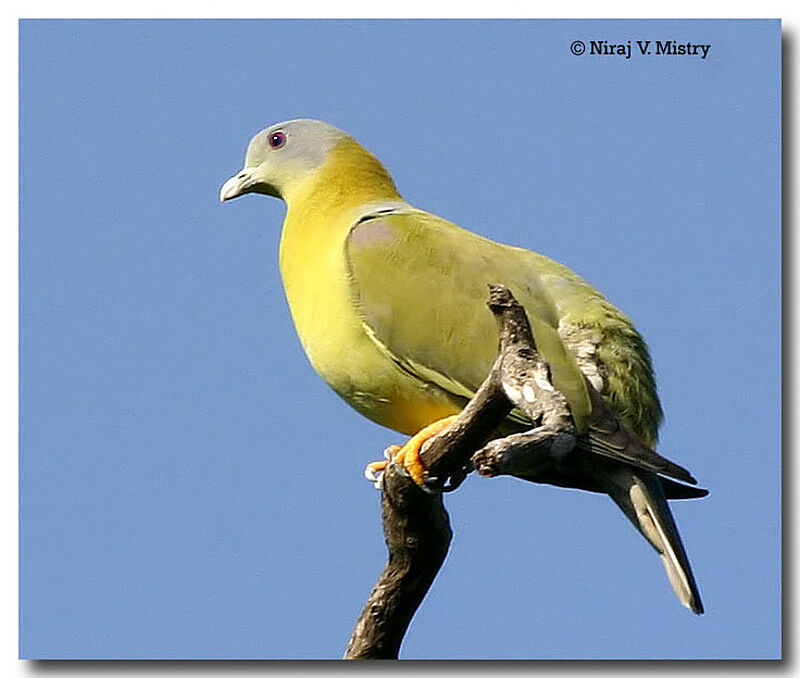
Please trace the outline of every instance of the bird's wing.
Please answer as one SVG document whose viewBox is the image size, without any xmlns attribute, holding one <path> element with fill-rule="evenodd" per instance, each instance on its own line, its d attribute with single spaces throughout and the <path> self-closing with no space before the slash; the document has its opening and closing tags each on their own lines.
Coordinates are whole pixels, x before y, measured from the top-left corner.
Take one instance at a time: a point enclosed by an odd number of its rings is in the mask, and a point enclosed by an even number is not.
<svg viewBox="0 0 800 678">
<path fill-rule="evenodd" d="M 589 384 L 589 392 L 592 403 L 592 412 L 588 422 L 588 435 L 579 438 L 577 444 L 578 448 L 590 453 L 597 454 L 659 474 L 666 475 L 681 481 L 693 484 L 697 483 L 688 470 L 658 454 L 638 438 L 633 432 L 621 425 L 619 419 L 597 391 Z"/>
<path fill-rule="evenodd" d="M 470 398 L 486 377 L 497 354 L 498 341 L 495 320 L 486 305 L 489 283 L 499 283 L 508 287 L 527 312 L 537 345 L 550 367 L 554 386 L 565 395 L 579 431 L 583 431 L 592 406 L 583 374 L 558 335 L 558 317 L 527 251 L 495 243 L 425 212 L 410 208 L 389 213 L 374 213 L 361 217 L 350 231 L 344 247 L 353 296 L 368 335 L 402 369 L 459 397 Z"/>
</svg>

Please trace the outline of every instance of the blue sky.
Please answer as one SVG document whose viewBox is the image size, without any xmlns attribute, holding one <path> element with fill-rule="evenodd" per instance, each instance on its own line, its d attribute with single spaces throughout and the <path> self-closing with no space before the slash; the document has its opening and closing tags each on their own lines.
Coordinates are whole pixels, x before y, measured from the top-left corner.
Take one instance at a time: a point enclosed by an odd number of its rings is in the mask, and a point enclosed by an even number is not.
<svg viewBox="0 0 800 678">
<path fill-rule="evenodd" d="M 241 167 L 248 138 L 271 122 L 313 116 L 348 130 L 384 162 L 408 201 L 496 240 L 535 249 L 574 268 L 632 317 L 651 347 L 666 416 L 659 451 L 690 469 L 711 494 L 707 499 L 672 504 L 708 613 L 696 618 L 676 602 L 657 557 L 606 497 L 505 479 L 472 478 L 446 501 L 455 535 L 446 564 L 412 623 L 400 656 L 407 658 L 762 658 L 780 653 L 780 461 L 779 24 L 767 21 L 336 22 L 59 21 L 21 24 L 21 345 L 21 656 L 32 658 L 337 658 L 385 558 L 377 494 L 362 476 L 363 465 L 400 437 L 353 412 L 312 371 L 295 336 L 276 269 L 283 204 L 255 195 L 220 206 L 218 186 Z M 574 56 L 568 46 L 575 40 L 671 39 L 712 44 L 708 58 Z"/>
</svg>

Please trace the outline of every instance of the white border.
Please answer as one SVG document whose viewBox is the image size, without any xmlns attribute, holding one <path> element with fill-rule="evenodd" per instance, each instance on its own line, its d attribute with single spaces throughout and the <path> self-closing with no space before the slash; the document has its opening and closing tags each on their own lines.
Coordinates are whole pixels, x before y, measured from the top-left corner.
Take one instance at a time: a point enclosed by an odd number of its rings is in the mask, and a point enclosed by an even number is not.
<svg viewBox="0 0 800 678">
<path fill-rule="evenodd" d="M 239 0 L 235 3 L 181 2 L 143 0 L 105 3 L 86 1 L 66 4 L 54 1 L 10 3 L 0 26 L 0 43 L 3 54 L 0 85 L 3 93 L 7 156 L 0 184 L 6 216 L 0 229 L 0 313 L 4 321 L 0 330 L 0 429 L 2 453 L 0 535 L 7 552 L 0 562 L 0 576 L 3 582 L 0 595 L 0 676 L 29 676 L 40 672 L 33 663 L 18 661 L 17 606 L 17 542 L 18 360 L 18 174 L 18 18 L 215 18 L 296 17 L 321 18 L 347 17 L 406 18 L 428 17 L 495 18 L 782 18 L 784 35 L 790 38 L 796 63 L 800 3 L 768 1 L 748 3 L 682 1 L 658 2 L 563 2 L 539 6 L 512 0 L 495 0 L 490 3 L 441 2 L 436 0 L 374 3 L 353 0 L 329 5 L 314 1 L 282 0 L 275 2 Z M 142 661 L 141 667 L 99 666 L 91 675 L 114 675 L 123 671 L 127 675 L 169 675 L 178 671 L 183 674 L 226 675 L 230 673 L 253 672 L 253 667 L 235 663 L 207 665 L 150 665 Z M 257 672 L 279 673 L 331 668 L 330 663 L 287 667 L 266 663 Z M 469 669 L 439 664 L 434 670 L 447 672 L 492 673 L 503 666 L 479 664 Z M 797 278 L 787 265 L 785 299 L 797 299 Z M 66 663 L 48 669 L 47 673 L 80 675 L 90 672 Z M 790 78 L 783 91 L 797 90 L 797 67 L 786 65 L 784 71 Z M 675 666 L 649 664 L 641 669 L 657 674 L 674 672 Z M 783 146 L 788 163 L 797 159 L 797 140 L 793 134 L 791 147 Z M 795 196 L 799 194 L 797 174 L 793 172 L 784 191 Z M 797 260 L 797 236 L 793 237 L 793 252 L 786 252 L 786 261 Z M 591 668 L 583 663 L 560 673 L 582 673 Z M 785 606 L 797 610 L 797 586 L 792 586 L 794 601 L 785 600 Z M 796 407 L 786 414 L 786 421 L 797 422 L 800 418 Z M 791 318 L 791 336 L 798 337 L 797 316 Z M 796 633 L 786 638 L 787 645 L 797 650 Z M 414 663 L 404 670 L 417 672 L 428 669 Z M 683 665 L 678 670 L 692 673 L 703 668 Z M 786 479 L 785 487 L 797 487 L 796 477 Z M 792 530 L 793 516 L 783 516 L 788 530 Z M 794 384 L 795 374 L 786 374 L 787 388 Z M 797 562 L 793 554 L 786 553 L 785 563 Z M 536 666 L 516 666 L 516 670 L 536 670 Z M 709 668 L 727 672 L 727 667 L 705 665 Z M 774 671 L 774 667 L 764 666 L 762 671 Z M 786 224 L 787 233 L 795 224 Z M 620 670 L 609 666 L 608 672 Z M 787 430 L 786 440 L 793 439 Z"/>
</svg>

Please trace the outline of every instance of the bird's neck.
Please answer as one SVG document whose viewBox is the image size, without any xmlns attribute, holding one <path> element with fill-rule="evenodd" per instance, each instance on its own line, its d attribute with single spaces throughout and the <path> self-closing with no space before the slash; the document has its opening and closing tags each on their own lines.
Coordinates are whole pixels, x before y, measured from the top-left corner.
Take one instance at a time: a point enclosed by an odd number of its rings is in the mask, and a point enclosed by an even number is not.
<svg viewBox="0 0 800 678">
<path fill-rule="evenodd" d="M 369 202 L 402 199 L 390 175 L 377 159 L 352 139 L 347 138 L 340 141 L 330 153 L 324 166 L 305 181 L 291 188 L 283 197 L 288 205 L 288 216 L 301 217 L 323 214 L 329 216 Z"/>
<path fill-rule="evenodd" d="M 290 309 L 302 343 L 313 364 L 323 362 L 331 347 L 327 330 L 320 332 L 320 325 L 327 318 L 337 318 L 340 325 L 351 319 L 355 323 L 343 245 L 359 211 L 364 205 L 402 200 L 390 176 L 377 160 L 355 142 L 344 140 L 332 151 L 323 167 L 301 185 L 293 186 L 282 195 L 288 207 L 283 227 L 280 248 L 280 268 Z"/>
</svg>

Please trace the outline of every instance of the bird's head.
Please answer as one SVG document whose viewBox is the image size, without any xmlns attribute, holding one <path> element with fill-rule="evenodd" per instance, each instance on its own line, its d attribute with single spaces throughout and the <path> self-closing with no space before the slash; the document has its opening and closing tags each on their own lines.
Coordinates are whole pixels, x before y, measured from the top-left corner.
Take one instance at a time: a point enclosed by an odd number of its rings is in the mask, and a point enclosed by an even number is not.
<svg viewBox="0 0 800 678">
<path fill-rule="evenodd" d="M 305 181 L 324 165 L 330 153 L 342 139 L 348 138 L 346 134 L 325 122 L 304 119 L 282 122 L 262 130 L 250 140 L 244 162 L 244 168 L 225 182 L 219 194 L 219 199 L 224 202 L 248 193 L 261 193 L 281 198 Z"/>
<path fill-rule="evenodd" d="M 272 125 L 254 136 L 248 146 L 243 169 L 224 183 L 220 192 L 220 200 L 224 202 L 248 193 L 259 193 L 278 197 L 288 202 L 292 197 L 316 182 L 323 174 L 323 168 L 331 169 L 324 178 L 328 185 L 341 181 L 353 186 L 360 184 L 376 190 L 390 187 L 389 192 L 397 192 L 390 177 L 378 161 L 346 133 L 324 122 L 311 119 L 296 119 Z"/>
<path fill-rule="evenodd" d="M 325 164 L 329 154 L 338 143 L 348 135 L 327 123 L 310 119 L 297 119 L 276 124 L 265 129 L 254 136 L 249 143 L 243 169 L 225 182 L 220 191 L 220 201 L 226 201 L 248 193 L 260 193 L 282 198 L 295 187 L 311 176 Z"/>
</svg>

